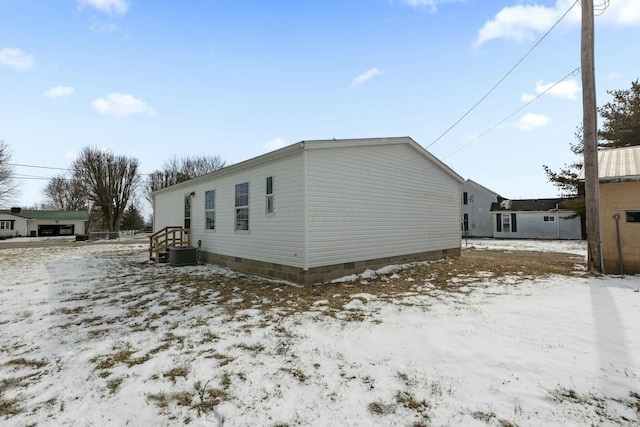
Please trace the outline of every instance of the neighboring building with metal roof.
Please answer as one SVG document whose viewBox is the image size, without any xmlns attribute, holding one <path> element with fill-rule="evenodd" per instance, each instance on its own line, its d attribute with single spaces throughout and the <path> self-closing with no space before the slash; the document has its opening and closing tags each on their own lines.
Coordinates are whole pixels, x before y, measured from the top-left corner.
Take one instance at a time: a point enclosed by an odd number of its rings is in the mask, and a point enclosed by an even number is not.
<svg viewBox="0 0 640 427">
<path fill-rule="evenodd" d="M 582 239 L 580 217 L 573 211 L 563 206 L 567 199 L 561 198 L 550 198 L 548 199 L 533 199 L 505 200 L 491 204 L 491 213 L 493 217 L 493 238 L 526 239 Z"/>
<path fill-rule="evenodd" d="M 88 211 L 64 211 L 42 210 L 29 210 L 18 208 L 12 208 L 9 210 L 0 210 L 0 236 L 53 236 L 85 234 L 86 230 L 86 225 L 89 219 Z"/>
<path fill-rule="evenodd" d="M 640 146 L 628 147 L 602 150 L 598 152 L 598 158 L 600 205 L 600 222 L 603 260 L 605 273 L 640 274 Z M 584 170 L 579 177 L 584 180 Z"/>
</svg>

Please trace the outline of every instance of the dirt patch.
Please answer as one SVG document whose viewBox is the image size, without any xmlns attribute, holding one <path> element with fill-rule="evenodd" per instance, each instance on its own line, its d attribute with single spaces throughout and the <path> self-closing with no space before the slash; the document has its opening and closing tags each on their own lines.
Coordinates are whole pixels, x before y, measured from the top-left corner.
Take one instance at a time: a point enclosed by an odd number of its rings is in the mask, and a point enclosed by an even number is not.
<svg viewBox="0 0 640 427">
<path fill-rule="evenodd" d="M 227 315 L 240 321 L 246 321 L 247 314 L 245 310 L 253 309 L 284 315 L 314 310 L 331 316 L 344 312 L 344 305 L 355 300 L 364 305 L 368 303 L 367 298 L 357 294 L 372 295 L 379 299 L 394 300 L 416 295 L 451 293 L 465 294 L 488 281 L 503 278 L 531 279 L 556 275 L 575 276 L 585 274 L 584 257 L 563 253 L 464 249 L 460 257 L 428 263 L 417 263 L 403 269 L 382 274 L 368 276 L 352 282 L 327 283 L 301 287 L 297 287 L 256 277 L 240 275 L 233 278 L 218 275 L 204 276 L 184 276 L 180 269 L 172 269 L 170 274 L 165 274 L 166 283 L 177 285 L 174 290 L 179 296 L 180 305 L 205 304 L 213 299 L 227 310 Z M 357 310 L 353 310 L 353 320 L 357 320 Z M 178 308 L 167 302 L 167 309 Z M 522 280 L 510 280 L 514 285 Z M 137 265 L 143 270 L 145 265 Z"/>
</svg>

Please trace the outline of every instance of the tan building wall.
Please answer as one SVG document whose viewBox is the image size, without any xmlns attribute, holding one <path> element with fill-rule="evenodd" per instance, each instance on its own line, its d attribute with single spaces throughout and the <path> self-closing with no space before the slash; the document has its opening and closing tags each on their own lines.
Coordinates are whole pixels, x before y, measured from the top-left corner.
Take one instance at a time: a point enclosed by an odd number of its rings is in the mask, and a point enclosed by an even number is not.
<svg viewBox="0 0 640 427">
<path fill-rule="evenodd" d="M 616 222 L 613 217 L 616 213 L 620 214 L 619 226 L 623 265 L 625 274 L 640 274 L 640 222 L 627 222 L 627 211 L 640 211 L 640 182 L 612 182 L 600 184 L 600 212 L 602 247 L 605 272 L 609 274 L 619 274 L 620 268 L 616 229 Z"/>
</svg>

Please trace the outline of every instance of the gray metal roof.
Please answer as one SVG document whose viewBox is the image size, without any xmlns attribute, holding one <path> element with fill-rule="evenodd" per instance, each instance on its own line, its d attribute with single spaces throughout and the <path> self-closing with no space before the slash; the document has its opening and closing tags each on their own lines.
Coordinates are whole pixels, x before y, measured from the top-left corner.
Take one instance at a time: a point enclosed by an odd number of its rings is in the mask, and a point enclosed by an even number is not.
<svg viewBox="0 0 640 427">
<path fill-rule="evenodd" d="M 640 181 L 640 146 L 633 146 L 631 147 L 617 148 L 598 151 L 598 163 L 599 177 L 600 181 Z M 584 167 L 579 176 L 579 179 L 584 179 Z"/>
</svg>

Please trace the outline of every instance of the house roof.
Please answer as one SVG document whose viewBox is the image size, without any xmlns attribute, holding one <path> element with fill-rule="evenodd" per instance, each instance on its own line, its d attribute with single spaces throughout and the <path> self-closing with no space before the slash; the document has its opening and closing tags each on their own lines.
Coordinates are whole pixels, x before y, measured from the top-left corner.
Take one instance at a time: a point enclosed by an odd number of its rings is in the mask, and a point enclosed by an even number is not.
<svg viewBox="0 0 640 427">
<path fill-rule="evenodd" d="M 465 182 L 465 184 L 472 184 L 489 193 L 494 196 L 501 198 L 502 198 L 499 194 L 493 191 L 474 181 L 470 179 L 466 179 Z"/>
<path fill-rule="evenodd" d="M 608 149 L 598 151 L 598 159 L 599 181 L 640 181 L 640 146 L 633 146 L 620 148 Z M 585 179 L 584 167 L 579 175 L 579 179 Z"/>
<path fill-rule="evenodd" d="M 242 162 L 228 166 L 210 173 L 164 188 L 155 191 L 154 194 L 186 186 L 192 185 L 198 182 L 256 166 L 267 162 L 285 157 L 304 150 L 331 149 L 349 147 L 360 147 L 382 145 L 395 145 L 406 144 L 412 147 L 419 153 L 428 159 L 447 174 L 451 176 L 460 183 L 465 182 L 463 178 L 444 163 L 429 152 L 410 137 L 394 137 L 347 139 L 316 140 L 302 141 Z"/>
<path fill-rule="evenodd" d="M 563 207 L 563 203 L 568 199 L 560 198 L 551 198 L 547 199 L 531 199 L 509 200 L 505 200 L 500 203 L 492 203 L 490 210 L 493 212 L 510 211 L 508 212 L 523 211 L 527 212 L 536 211 L 550 211 L 558 209 L 570 210 Z"/>
<path fill-rule="evenodd" d="M 0 210 L 0 214 L 10 215 L 21 218 L 39 220 L 77 220 L 88 221 L 89 217 L 88 211 L 64 211 L 42 210 L 26 210 L 22 209 L 19 213 L 15 212 L 13 214 L 11 210 Z"/>
</svg>

